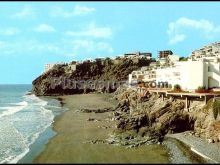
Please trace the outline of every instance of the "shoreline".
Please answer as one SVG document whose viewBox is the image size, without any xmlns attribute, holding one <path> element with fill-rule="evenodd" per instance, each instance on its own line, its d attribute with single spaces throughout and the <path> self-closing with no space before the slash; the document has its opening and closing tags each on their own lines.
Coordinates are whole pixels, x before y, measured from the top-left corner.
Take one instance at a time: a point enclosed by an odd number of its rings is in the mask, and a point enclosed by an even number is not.
<svg viewBox="0 0 220 165">
<path fill-rule="evenodd" d="M 178 163 L 182 162 L 191 163 L 196 163 L 200 162 L 205 163 L 216 163 L 219 161 L 213 160 L 200 151 L 199 150 L 198 144 L 195 143 L 196 139 L 196 137 L 190 141 L 191 136 L 190 135 L 186 135 L 186 131 L 182 133 L 174 134 L 170 134 L 166 135 L 166 139 L 164 144 L 163 147 L 167 148 L 173 154 L 170 158 L 170 154 L 168 159 L 172 159 L 173 156 L 178 158 L 178 160 L 172 160 L 171 163 Z M 65 119 L 72 113 L 74 108 L 70 106 L 67 100 L 75 96 L 69 95 L 65 96 L 63 96 L 51 97 L 56 99 L 61 102 L 61 103 L 67 110 L 62 113 L 54 118 L 54 121 L 51 126 L 53 130 L 56 134 L 48 140 L 48 143 L 44 145 L 44 150 L 36 157 L 32 163 L 43 163 L 46 159 L 46 163 L 52 163 L 57 161 L 52 161 L 52 159 L 51 158 L 47 159 L 47 156 L 51 154 L 52 149 L 57 149 L 55 148 L 57 147 L 54 148 L 54 143 L 55 139 L 59 138 L 61 137 L 59 137 L 62 132 L 63 127 L 60 127 L 60 121 L 61 123 Z M 176 145 L 175 147 L 169 147 L 166 142 L 165 142 L 167 139 L 171 142 L 173 146 Z M 65 161 L 65 159 L 61 159 L 64 161 L 60 161 L 61 164 L 62 162 L 68 163 L 71 161 Z M 213 150 L 216 156 L 220 152 Z M 86 94 L 86 96 L 84 94 L 85 97 L 91 95 L 96 96 L 93 94 Z M 71 143 L 71 141 L 68 137 L 68 139 L 67 143 Z M 89 163 L 87 162 L 81 162 L 82 160 L 76 163 Z M 98 96 L 101 97 L 106 98 L 102 94 Z M 63 144 L 66 139 L 61 139 Z M 205 141 L 201 141 L 201 144 L 205 143 Z M 81 94 L 77 97 L 83 97 Z M 178 142 L 181 146 L 181 147 L 177 145 Z M 173 148 L 177 147 L 178 149 L 176 150 Z M 75 109 L 78 108 L 76 104 Z M 176 152 L 182 153 L 180 154 L 174 152 Z M 188 154 L 184 154 L 185 151 Z M 67 157 L 63 156 L 65 157 L 63 158 L 69 158 Z M 73 139 L 72 139 L 73 142 L 75 140 Z M 220 146 L 219 149 L 220 151 Z"/>
<path fill-rule="evenodd" d="M 54 97 L 38 97 L 43 100 L 47 99 L 47 103 L 49 98 L 49 102 L 55 100 L 62 106 L 54 105 L 50 105 L 62 109 L 62 111 L 56 112 L 53 111 L 54 118 L 50 125 L 46 127 L 46 128 L 43 132 L 39 133 L 35 141 L 30 145 L 28 151 L 15 163 L 19 164 L 28 163 L 33 163 L 33 160 L 46 148 L 46 144 L 55 136 L 56 136 L 57 132 L 54 130 L 53 126 L 56 119 L 59 116 L 67 110 L 63 108 L 61 102 L 60 104 L 60 100 Z"/>
<path fill-rule="evenodd" d="M 160 162 L 165 163 L 170 163 L 165 147 L 161 145 L 157 145 L 141 146 L 137 148 L 128 149 L 124 146 L 117 146 L 106 144 L 99 143 L 101 140 L 108 138 L 109 134 L 114 127 L 113 121 L 109 121 L 109 117 L 112 112 L 98 113 L 77 113 L 76 110 L 80 108 L 102 108 L 111 106 L 115 106 L 110 98 L 104 94 L 87 94 L 83 95 L 82 94 L 76 95 L 59 96 L 59 98 L 63 98 L 64 106 L 69 109 L 63 113 L 59 115 L 54 119 L 53 128 L 56 133 L 56 135 L 52 137 L 46 145 L 44 151 L 39 154 L 34 160 L 33 163 L 103 163 L 130 163 L 156 163 Z M 94 118 L 98 121 L 89 121 L 88 118 Z M 81 100 L 85 100 L 85 104 L 82 104 Z M 97 141 L 99 142 L 94 144 L 93 141 Z M 73 102 L 75 98 L 76 102 Z"/>
<path fill-rule="evenodd" d="M 183 147 L 187 148 L 187 150 L 193 154 L 205 163 L 219 163 L 220 161 L 220 144 L 210 143 L 209 143 L 204 139 L 197 137 L 194 136 L 189 134 L 189 130 L 185 132 L 172 134 L 168 134 L 164 137 L 168 140 L 171 139 L 173 139 L 177 141 L 183 145 Z"/>
<path fill-rule="evenodd" d="M 53 123 L 50 123 L 52 124 L 48 127 L 46 129 L 43 133 L 41 133 L 34 143 L 31 145 L 27 153 L 16 162 L 17 164 L 21 164 L 32 163 L 35 158 L 36 157 L 45 149 L 46 145 L 52 137 L 53 138 L 56 134 L 56 133 L 53 129 L 52 127 Z"/>
</svg>

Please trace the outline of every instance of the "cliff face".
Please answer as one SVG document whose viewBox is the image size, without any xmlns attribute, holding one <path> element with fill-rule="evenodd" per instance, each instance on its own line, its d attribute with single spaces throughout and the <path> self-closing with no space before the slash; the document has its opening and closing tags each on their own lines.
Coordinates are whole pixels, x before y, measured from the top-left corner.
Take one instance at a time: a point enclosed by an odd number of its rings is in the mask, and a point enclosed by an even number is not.
<svg viewBox="0 0 220 165">
<path fill-rule="evenodd" d="M 202 137 L 208 139 L 209 142 L 220 142 L 220 116 L 218 115 L 216 119 L 214 116 L 214 111 L 213 113 L 214 104 L 213 100 L 209 100 L 209 101 L 201 110 L 197 110 L 193 115 L 194 115 L 196 119 L 194 127 L 195 135 L 195 136 Z"/>
<path fill-rule="evenodd" d="M 133 131 L 139 136 L 146 137 L 150 137 L 150 139 L 154 139 L 154 142 L 162 141 L 163 137 L 168 133 L 176 133 L 191 130 L 195 136 L 203 137 L 212 142 L 216 142 L 220 141 L 220 122 L 218 119 L 214 120 L 212 108 L 213 103 L 211 99 L 206 106 L 201 105 L 204 103 L 197 103 L 197 105 L 192 105 L 190 112 L 184 110 L 184 102 L 180 100 L 172 100 L 167 98 L 161 99 L 158 95 L 150 94 L 144 98 L 139 96 L 136 92 L 130 89 L 120 88 L 115 93 L 115 97 L 119 102 L 118 106 L 114 114 L 114 118 L 117 122 L 117 131 L 125 133 Z M 129 136 L 135 136 L 132 132 Z"/>
<path fill-rule="evenodd" d="M 78 64 L 75 71 L 68 70 L 68 65 L 57 65 L 52 69 L 45 73 L 41 75 L 32 82 L 33 88 L 32 90 L 34 94 L 38 96 L 53 95 L 75 94 L 80 93 L 85 93 L 99 90 L 103 91 L 112 92 L 116 90 L 114 86 L 114 81 L 127 80 L 128 74 L 137 69 L 143 66 L 148 66 L 151 61 L 146 59 L 140 59 L 137 63 L 129 59 L 126 59 L 117 63 L 108 58 L 104 59 L 106 60 L 100 61 L 102 60 L 97 60 L 94 62 L 85 62 Z M 73 85 L 76 81 L 82 80 L 86 81 L 93 80 L 94 84 L 93 89 L 86 85 Z M 100 89 L 99 83 L 97 82 L 101 80 L 107 82 L 107 80 L 112 81 L 109 88 L 104 88 Z M 68 87 L 71 86 L 71 88 Z"/>
</svg>

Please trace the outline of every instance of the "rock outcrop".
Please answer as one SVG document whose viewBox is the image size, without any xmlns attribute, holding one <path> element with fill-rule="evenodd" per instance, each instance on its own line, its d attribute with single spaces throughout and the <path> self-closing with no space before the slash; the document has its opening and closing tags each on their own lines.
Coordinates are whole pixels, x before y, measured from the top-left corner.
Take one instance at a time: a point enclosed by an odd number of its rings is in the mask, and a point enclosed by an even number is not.
<svg viewBox="0 0 220 165">
<path fill-rule="evenodd" d="M 146 58 L 141 59 L 137 62 L 127 59 L 122 60 L 118 63 L 114 63 L 112 59 L 107 58 L 104 60 L 97 60 L 93 62 L 84 61 L 83 63 L 77 64 L 76 70 L 74 71 L 69 70 L 68 64 L 59 65 L 55 65 L 52 69 L 45 73 L 44 73 L 38 77 L 32 82 L 33 86 L 32 90 L 34 94 L 38 96 L 53 95 L 59 95 L 74 94 L 94 92 L 114 92 L 117 88 L 118 85 L 120 85 L 118 81 L 126 81 L 130 73 L 134 70 L 136 70 L 143 66 L 148 66 L 152 60 L 144 59 Z M 92 84 L 89 83 L 91 80 Z"/>
<path fill-rule="evenodd" d="M 119 102 L 117 107 L 113 114 L 114 118 L 117 122 L 117 128 L 115 132 L 115 137 L 119 137 L 122 138 L 123 134 L 128 134 L 129 131 L 129 137 L 126 139 L 134 139 L 132 137 L 147 137 L 152 141 L 153 138 L 155 142 L 161 142 L 167 133 L 177 133 L 186 131 L 191 130 L 194 134 L 198 136 L 203 137 L 212 142 L 218 142 L 220 137 L 220 121 L 214 119 L 212 109 L 212 100 L 210 100 L 206 106 L 203 106 L 201 102 L 198 107 L 192 107 L 193 110 L 188 112 L 184 108 L 184 102 L 181 100 L 173 100 L 166 98 L 162 99 L 157 95 L 149 94 L 144 97 L 140 97 L 137 92 L 130 89 L 123 88 L 119 88 L 115 93 L 115 97 Z M 120 132 L 120 134 L 117 133 Z"/>
<path fill-rule="evenodd" d="M 209 101 L 205 107 L 199 111 L 195 112 L 194 112 L 193 116 L 194 115 L 196 119 L 194 127 L 195 129 L 195 134 L 196 136 L 205 138 L 210 142 L 214 143 L 215 142 L 219 142 L 220 140 L 220 123 L 219 116 L 215 120 L 214 116 L 213 111 L 213 100 L 209 100 Z"/>
</svg>

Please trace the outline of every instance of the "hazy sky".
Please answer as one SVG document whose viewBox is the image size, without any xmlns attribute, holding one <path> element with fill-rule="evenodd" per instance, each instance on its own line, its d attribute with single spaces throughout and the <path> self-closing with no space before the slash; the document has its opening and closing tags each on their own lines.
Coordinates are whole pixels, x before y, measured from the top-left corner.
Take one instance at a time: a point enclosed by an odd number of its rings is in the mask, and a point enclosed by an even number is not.
<svg viewBox="0 0 220 165">
<path fill-rule="evenodd" d="M 195 49 L 207 44 L 220 40 L 220 2 L 0 2 L 0 80 L 0 84 L 15 83 L 31 83 L 33 79 L 42 73 L 45 63 L 78 60 L 89 58 L 112 56 L 135 51 L 147 51 L 152 52 L 155 58 L 158 50 L 171 49 L 176 54 L 183 56 L 187 56 Z"/>
</svg>

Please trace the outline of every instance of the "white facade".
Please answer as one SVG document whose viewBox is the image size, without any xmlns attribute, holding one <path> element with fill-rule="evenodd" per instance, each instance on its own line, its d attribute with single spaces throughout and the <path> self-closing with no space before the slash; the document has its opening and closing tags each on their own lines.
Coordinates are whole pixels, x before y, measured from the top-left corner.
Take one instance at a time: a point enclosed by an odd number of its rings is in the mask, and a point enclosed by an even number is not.
<svg viewBox="0 0 220 165">
<path fill-rule="evenodd" d="M 189 91 L 197 89 L 200 86 L 205 86 L 205 69 L 206 65 L 204 61 L 184 61 L 182 62 L 177 62 L 175 66 L 174 67 L 170 67 L 159 69 L 156 70 L 156 81 L 157 83 L 162 82 L 166 82 L 173 87 L 174 85 L 179 84 L 183 90 L 189 90 Z"/>
<path fill-rule="evenodd" d="M 49 64 L 45 64 L 44 72 L 46 72 L 53 68 L 55 65 L 63 65 L 66 63 L 47 63 Z M 74 71 L 76 70 L 76 67 L 77 63 L 73 64 L 68 64 L 69 70 Z"/>
<path fill-rule="evenodd" d="M 215 42 L 215 43 L 205 46 L 200 49 L 196 50 L 192 52 L 191 59 L 195 60 L 206 57 L 220 57 L 220 42 Z"/>
<path fill-rule="evenodd" d="M 67 65 L 69 66 L 71 71 L 75 71 L 76 69 L 76 64 L 71 64 Z"/>
<path fill-rule="evenodd" d="M 156 70 L 152 69 L 153 70 L 144 70 L 134 71 L 130 74 L 129 74 L 128 78 L 129 76 L 128 80 L 129 84 L 136 83 L 139 81 L 149 82 L 150 81 L 156 81 Z"/>
<path fill-rule="evenodd" d="M 177 62 L 176 61 L 175 66 L 169 67 L 159 68 L 151 70 L 133 71 L 129 76 L 129 83 L 141 80 L 145 82 L 150 81 L 154 81 L 158 84 L 161 82 L 167 83 L 173 87 L 174 85 L 179 84 L 183 90 L 193 91 L 197 89 L 198 89 L 199 86 L 204 86 L 206 89 L 211 88 L 219 88 L 220 86 L 220 64 L 219 60 L 216 58 L 214 59 L 208 59 L 210 60 L 205 59 L 194 61 L 193 60 Z"/>
<path fill-rule="evenodd" d="M 168 58 L 168 62 L 173 63 L 178 62 L 180 57 L 177 55 L 168 55 L 167 60 Z"/>
<path fill-rule="evenodd" d="M 45 67 L 44 72 L 46 72 L 53 68 L 53 66 L 57 65 L 55 63 L 51 63 L 49 64 L 45 64 Z"/>
<path fill-rule="evenodd" d="M 168 62 L 167 59 L 168 58 L 162 58 L 158 59 L 158 60 L 160 64 L 160 65 L 164 65 Z"/>
<path fill-rule="evenodd" d="M 189 91 L 197 89 L 199 86 L 203 86 L 207 88 L 212 88 L 219 87 L 220 83 L 220 63 L 217 61 L 210 61 L 203 59 L 205 60 L 195 61 L 187 61 L 177 62 L 175 66 L 174 67 L 170 67 L 159 69 L 156 70 L 156 82 L 167 82 L 171 85 L 174 86 L 175 84 L 179 84 L 183 90 L 189 90 Z"/>
<path fill-rule="evenodd" d="M 156 63 L 152 63 L 148 69 L 149 70 L 141 70 L 143 76 L 139 76 L 141 73 L 133 72 L 129 77 L 129 82 L 133 82 L 131 81 L 139 78 L 137 77 L 142 77 L 142 80 L 146 82 L 149 81 L 154 81 L 158 84 L 161 82 L 165 82 L 172 86 L 179 84 L 183 90 L 193 91 L 199 88 L 197 87 L 205 87 L 206 89 L 215 88 L 220 88 L 220 41 L 215 43 L 211 44 L 193 52 L 191 57 L 186 61 L 179 61 L 179 56 L 175 55 L 169 55 L 168 57 L 159 59 L 158 62 L 160 62 L 160 66 L 157 66 Z"/>
<path fill-rule="evenodd" d="M 156 83 L 159 84 L 161 82 L 168 83 L 170 85 L 174 86 L 176 84 L 180 84 L 181 82 L 180 72 L 180 68 L 178 67 L 168 67 L 166 68 L 162 68 L 156 69 Z"/>
</svg>

